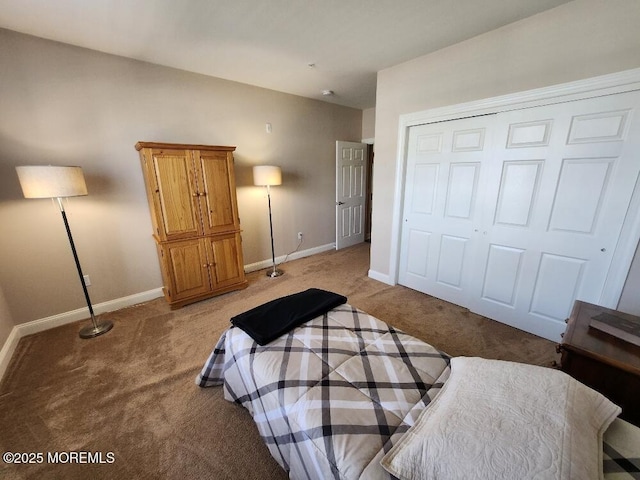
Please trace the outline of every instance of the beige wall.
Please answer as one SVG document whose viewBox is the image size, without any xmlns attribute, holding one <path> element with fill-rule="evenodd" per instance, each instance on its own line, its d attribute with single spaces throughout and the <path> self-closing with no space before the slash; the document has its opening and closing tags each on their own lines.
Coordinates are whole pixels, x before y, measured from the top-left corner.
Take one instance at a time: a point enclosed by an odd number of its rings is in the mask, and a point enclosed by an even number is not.
<svg viewBox="0 0 640 480">
<path fill-rule="evenodd" d="M 391 257 L 397 253 L 391 250 L 391 231 L 399 226 L 393 224 L 392 217 L 395 192 L 398 145 L 399 115 L 547 86 L 640 67 L 640 3 L 636 0 L 577 0 L 559 7 L 434 53 L 379 72 L 378 77 L 375 130 L 376 134 L 376 167 L 374 175 L 374 184 L 371 274 L 378 278 L 389 278 Z"/>
<path fill-rule="evenodd" d="M 366 140 L 375 139 L 375 108 L 371 108 L 363 110 L 362 127 L 362 139 Z"/>
<path fill-rule="evenodd" d="M 255 164 L 277 164 L 283 168 L 283 185 L 272 190 L 276 255 L 285 254 L 295 249 L 298 231 L 304 232 L 303 250 L 335 242 L 335 140 L 359 141 L 362 133 L 362 111 L 99 53 L 0 29 L 0 95 L 2 110 L 0 117 L 0 247 L 1 264 L 0 280 L 13 323 L 19 324 L 86 306 L 59 211 L 49 200 L 23 200 L 14 169 L 15 165 L 52 163 L 83 166 L 90 196 L 70 199 L 68 205 L 69 220 L 84 271 L 91 277 L 90 293 L 94 304 L 158 288 L 161 282 L 138 157 L 133 145 L 138 141 L 152 141 L 236 145 L 236 171 L 245 265 L 271 258 L 265 188 L 252 186 L 251 166 Z M 265 133 L 266 122 L 272 123 L 272 134 Z M 0 326 L 0 345 L 6 340 Z"/>
</svg>

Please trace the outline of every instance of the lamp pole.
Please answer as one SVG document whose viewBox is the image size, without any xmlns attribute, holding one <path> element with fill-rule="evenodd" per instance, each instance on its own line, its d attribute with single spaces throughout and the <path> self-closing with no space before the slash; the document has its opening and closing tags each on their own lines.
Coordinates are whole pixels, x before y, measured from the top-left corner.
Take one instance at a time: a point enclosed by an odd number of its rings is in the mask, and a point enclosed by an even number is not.
<svg viewBox="0 0 640 480">
<path fill-rule="evenodd" d="M 272 272 L 267 272 L 267 276 L 274 278 L 280 276 L 284 272 L 277 270 L 276 266 L 275 257 L 274 242 L 272 220 L 271 200 L 270 193 L 270 185 L 266 185 L 268 198 L 269 221 L 270 229 L 271 246 L 272 254 L 272 258 L 273 268 Z"/>
<path fill-rule="evenodd" d="M 262 166 L 254 166 L 253 169 L 254 184 L 258 186 L 265 186 L 267 190 L 268 204 L 269 220 L 272 262 L 272 269 L 268 269 L 266 273 L 267 276 L 272 278 L 280 276 L 284 273 L 277 269 L 275 258 L 274 240 L 273 229 L 270 186 L 281 185 L 282 181 L 282 176 L 280 167 L 268 165 L 264 165 Z"/>
<path fill-rule="evenodd" d="M 94 314 L 90 298 L 76 249 L 64 207 L 61 197 L 57 197 L 58 203 L 68 237 L 78 273 L 84 294 L 92 322 L 92 325 L 84 327 L 81 329 L 79 334 L 81 338 L 92 338 L 107 332 L 113 327 L 113 323 L 107 320 L 98 322 Z"/>
</svg>

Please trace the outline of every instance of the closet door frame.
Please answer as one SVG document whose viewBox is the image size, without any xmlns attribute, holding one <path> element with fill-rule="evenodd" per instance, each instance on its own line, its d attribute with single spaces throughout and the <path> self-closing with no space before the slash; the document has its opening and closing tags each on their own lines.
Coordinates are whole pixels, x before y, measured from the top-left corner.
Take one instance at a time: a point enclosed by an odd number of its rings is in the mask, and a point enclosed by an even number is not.
<svg viewBox="0 0 640 480">
<path fill-rule="evenodd" d="M 476 101 L 437 108 L 400 116 L 398 136 L 398 152 L 396 164 L 396 180 L 393 210 L 389 273 L 388 284 L 398 284 L 400 259 L 403 210 L 403 204 L 405 193 L 405 176 L 407 167 L 409 128 L 422 124 L 459 119 L 467 117 L 491 114 L 596 97 L 640 90 L 640 68 L 574 82 Z M 600 302 L 601 306 L 616 309 L 640 238 L 640 179 L 637 179 L 635 188 L 611 263 L 608 276 L 603 289 Z"/>
</svg>

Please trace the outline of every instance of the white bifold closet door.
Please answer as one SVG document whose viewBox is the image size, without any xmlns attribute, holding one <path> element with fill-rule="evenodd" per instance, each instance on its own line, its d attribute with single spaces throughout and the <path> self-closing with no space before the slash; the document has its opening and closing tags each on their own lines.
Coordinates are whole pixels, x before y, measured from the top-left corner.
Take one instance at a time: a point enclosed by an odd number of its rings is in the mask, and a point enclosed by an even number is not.
<svg viewBox="0 0 640 480">
<path fill-rule="evenodd" d="M 640 170 L 640 92 L 626 93 L 419 126 L 410 128 L 403 211 L 399 276 L 400 284 L 468 308 L 472 311 L 552 340 L 558 340 L 575 299 L 599 303 L 617 243 Z"/>
</svg>

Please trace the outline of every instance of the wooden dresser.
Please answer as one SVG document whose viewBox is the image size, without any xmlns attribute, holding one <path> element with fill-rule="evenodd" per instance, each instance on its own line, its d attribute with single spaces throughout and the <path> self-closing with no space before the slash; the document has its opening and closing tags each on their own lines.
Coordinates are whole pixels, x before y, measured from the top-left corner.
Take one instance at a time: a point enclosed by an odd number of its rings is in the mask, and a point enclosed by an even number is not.
<svg viewBox="0 0 640 480">
<path fill-rule="evenodd" d="M 561 354 L 561 369 L 583 383 L 598 391 L 622 408 L 622 418 L 640 427 L 640 347 L 590 326 L 591 318 L 606 314 L 628 319 L 634 322 L 640 322 L 640 318 L 620 312 L 577 300 L 570 316 L 562 342 L 559 347 Z"/>
<path fill-rule="evenodd" d="M 190 303 L 247 286 L 244 270 L 240 223 L 237 205 L 233 158 L 235 147 L 138 142 L 135 147 L 139 151 L 154 232 L 164 284 L 164 295 L 173 309 Z"/>
</svg>

